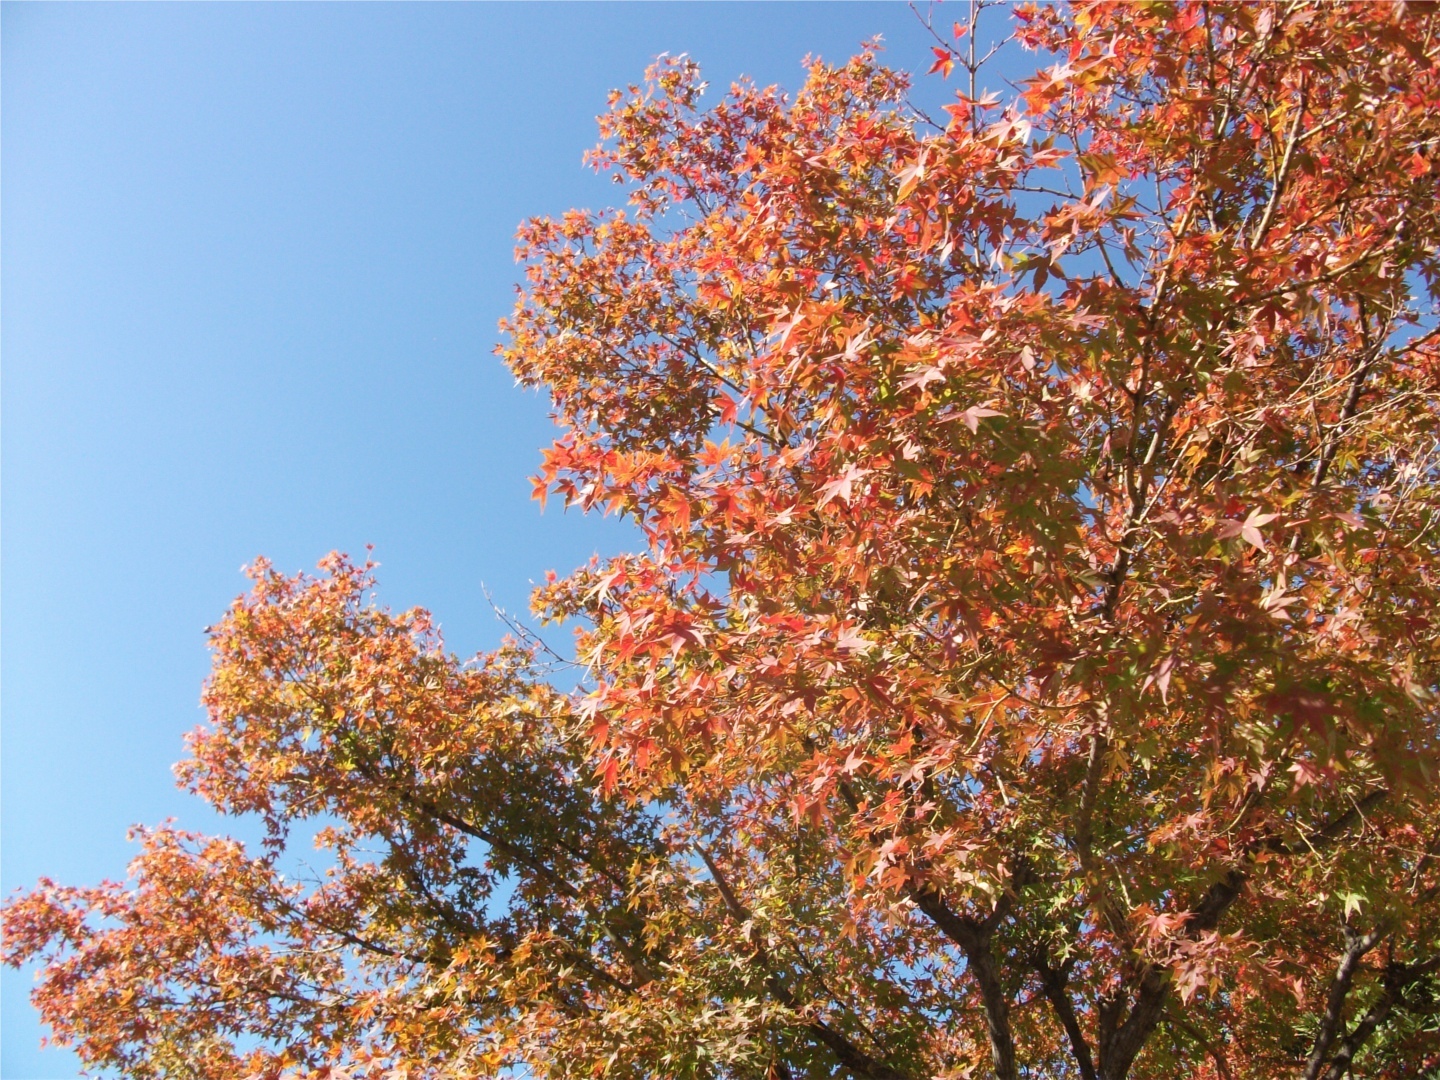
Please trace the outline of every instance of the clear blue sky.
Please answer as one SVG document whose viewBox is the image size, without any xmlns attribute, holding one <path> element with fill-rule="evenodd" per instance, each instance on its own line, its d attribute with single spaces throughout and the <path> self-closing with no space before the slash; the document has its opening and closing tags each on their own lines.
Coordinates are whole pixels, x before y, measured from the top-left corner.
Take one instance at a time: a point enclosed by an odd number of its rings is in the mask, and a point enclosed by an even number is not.
<svg viewBox="0 0 1440 1080">
<path fill-rule="evenodd" d="M 513 296 L 512 230 L 523 217 L 613 202 L 616 190 L 580 167 L 608 89 L 635 81 L 656 53 L 690 52 L 720 88 L 742 73 L 794 87 L 805 52 L 843 59 L 867 36 L 885 34 L 891 62 L 913 70 L 929 63 L 928 42 L 906 5 L 61 5 L 3 5 L 3 192 L 0 197 L 3 394 L 3 857 L 0 880 L 6 893 L 45 874 L 74 885 L 124 876 L 127 825 L 176 817 L 188 828 L 230 829 L 172 786 L 182 733 L 199 722 L 198 689 L 207 669 L 203 630 L 246 585 L 237 569 L 262 552 L 290 571 L 311 567 L 326 551 L 375 545 L 384 603 L 433 609 L 458 653 L 493 646 L 502 634 L 480 592 L 483 581 L 506 607 L 524 611 L 531 581 L 627 542 L 622 526 L 533 505 L 527 480 L 550 433 L 545 401 L 519 391 L 490 351 Z M 41 1031 L 27 1000 L 30 975 L 3 974 L 3 1078 L 25 1080 L 78 1076 L 71 1054 L 36 1049 Z"/>
</svg>

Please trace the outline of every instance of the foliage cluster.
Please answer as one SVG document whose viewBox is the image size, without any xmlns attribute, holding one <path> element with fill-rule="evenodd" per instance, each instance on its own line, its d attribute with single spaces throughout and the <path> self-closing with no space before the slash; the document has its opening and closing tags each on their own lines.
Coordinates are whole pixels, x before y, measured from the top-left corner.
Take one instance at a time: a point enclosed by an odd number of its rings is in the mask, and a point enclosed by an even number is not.
<svg viewBox="0 0 1440 1080">
<path fill-rule="evenodd" d="M 390 614 L 369 602 L 370 568 L 333 556 L 312 579 L 254 566 L 255 586 L 212 631 L 214 670 L 180 780 L 223 812 L 263 817 L 264 850 L 162 828 L 142 832 L 131 882 L 86 889 L 43 883 L 5 908 L 7 961 L 44 961 L 35 998 L 48 1024 L 90 1063 L 138 1077 L 474 1077 L 495 1075 L 765 1077 L 1395 1078 L 1440 1074 L 1440 387 L 1440 14 L 1430 5 L 1087 1 L 1012 11 L 1015 42 L 1053 57 L 1009 102 L 976 93 L 975 15 L 937 40 L 935 74 L 969 79 L 938 123 L 909 103 L 907 79 L 866 51 L 840 67 L 814 62 L 795 97 L 743 84 L 706 109 L 696 65 L 670 58 L 611 104 L 593 160 L 626 188 L 627 209 L 527 222 L 519 236 L 527 277 L 501 352 L 520 380 L 549 390 L 562 435 L 546 455 L 536 494 L 630 516 L 649 547 L 548 582 L 536 600 L 547 617 L 583 621 L 578 653 L 595 681 L 576 695 L 550 687 L 533 640 L 463 663 L 446 654 L 425 613 Z M 316 881 L 286 879 L 282 857 L 307 821 L 330 862 Z"/>
</svg>

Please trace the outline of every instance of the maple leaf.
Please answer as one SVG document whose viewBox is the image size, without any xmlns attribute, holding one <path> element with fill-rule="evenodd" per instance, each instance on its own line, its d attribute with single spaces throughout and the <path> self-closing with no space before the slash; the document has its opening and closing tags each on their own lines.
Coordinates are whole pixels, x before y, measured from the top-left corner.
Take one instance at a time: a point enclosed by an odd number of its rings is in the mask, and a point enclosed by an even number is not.
<svg viewBox="0 0 1440 1080">
<path fill-rule="evenodd" d="M 913 163 L 897 172 L 896 178 L 900 183 L 895 197 L 897 202 L 902 202 L 910 196 L 926 174 L 926 154 L 923 150 Z"/>
<path fill-rule="evenodd" d="M 906 377 L 900 384 L 902 389 L 922 389 L 931 383 L 945 381 L 944 369 L 939 365 L 930 365 Z"/>
<path fill-rule="evenodd" d="M 1312 762 L 1301 760 L 1292 763 L 1287 769 L 1294 775 L 1296 787 L 1313 786 L 1319 786 L 1324 780 L 1323 771 L 1316 768 Z"/>
<path fill-rule="evenodd" d="M 978 433 L 979 421 L 984 418 L 1004 415 L 1000 411 L 984 406 L 971 406 L 959 414 L 957 418 L 963 421 L 968 429 L 973 433 Z"/>
<path fill-rule="evenodd" d="M 841 650 L 852 653 L 866 653 L 871 651 L 876 647 L 876 643 L 869 640 L 859 633 L 858 629 L 854 627 L 844 627 L 837 637 L 837 645 Z"/>
<path fill-rule="evenodd" d="M 1228 519 L 1222 523 L 1216 533 L 1222 540 L 1239 536 L 1247 543 L 1258 549 L 1265 549 L 1265 541 L 1258 528 L 1276 519 L 1278 515 L 1254 510 L 1244 520 Z"/>
<path fill-rule="evenodd" d="M 1261 604 L 1262 609 L 1276 618 L 1289 618 L 1286 608 L 1303 602 L 1300 597 L 1287 595 L 1283 585 L 1277 584 L 1262 597 Z"/>
<path fill-rule="evenodd" d="M 669 628 L 669 636 L 672 643 L 673 654 L 677 654 L 682 648 L 703 648 L 706 638 L 704 632 L 697 627 L 687 623 L 676 623 Z"/>
<path fill-rule="evenodd" d="M 1152 674 L 1147 677 L 1142 686 L 1142 692 L 1153 685 L 1158 689 L 1164 702 L 1168 705 L 1168 690 L 1171 678 L 1176 661 L 1176 657 L 1172 654 L 1163 659 Z"/>
<path fill-rule="evenodd" d="M 835 499 L 847 504 L 853 499 L 853 485 L 871 471 L 849 463 L 838 477 L 820 486 L 819 490 L 820 496 L 817 506 L 822 507 Z"/>
</svg>

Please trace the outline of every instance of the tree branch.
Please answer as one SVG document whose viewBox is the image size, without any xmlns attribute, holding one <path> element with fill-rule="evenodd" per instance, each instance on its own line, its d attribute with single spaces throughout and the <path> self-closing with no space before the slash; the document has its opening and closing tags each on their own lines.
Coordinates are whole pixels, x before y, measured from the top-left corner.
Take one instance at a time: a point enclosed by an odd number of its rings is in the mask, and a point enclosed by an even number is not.
<svg viewBox="0 0 1440 1080">
<path fill-rule="evenodd" d="M 1126 1014 L 1123 999 L 1117 997 L 1102 1001 L 1099 1012 L 1099 1042 L 1100 1057 L 1099 1080 L 1123 1080 L 1160 1019 L 1166 1003 L 1170 986 L 1169 973 L 1162 967 L 1148 962 L 1141 971 L 1139 988 Z M 1244 871 L 1236 868 L 1214 883 L 1187 915 L 1184 934 L 1191 939 L 1216 927 L 1223 915 L 1238 897 L 1248 875 Z"/>
<path fill-rule="evenodd" d="M 1324 1012 L 1301 1080 L 1317 1080 L 1343 1021 L 1344 1004 L 1351 988 L 1355 972 L 1361 959 L 1381 940 L 1382 934 L 1378 929 L 1358 936 L 1347 925 L 1344 930 L 1347 947 L 1340 960 L 1328 994 Z"/>
<path fill-rule="evenodd" d="M 1070 964 L 1064 964 L 1059 969 L 1050 967 L 1046 953 L 1043 949 L 1037 949 L 1032 958 L 1032 964 L 1041 977 L 1043 991 L 1050 1002 L 1070 1042 L 1072 1054 L 1084 1080 L 1098 1080 L 1090 1048 L 1080 1028 L 1073 1006 L 1066 989 L 1069 977 Z"/>
<path fill-rule="evenodd" d="M 720 868 L 703 845 L 696 843 L 695 847 L 711 876 L 731 917 L 741 924 L 752 923 L 749 938 L 755 961 L 766 976 L 766 984 L 775 998 L 788 1008 L 797 1009 L 797 1003 L 794 996 L 771 967 L 768 951 L 758 930 L 753 925 L 750 914 L 729 884 Z M 907 1076 L 878 1060 L 821 1020 L 815 1018 L 804 1025 L 804 1029 L 816 1040 L 830 1049 L 842 1066 L 866 1080 L 910 1080 Z"/>
<path fill-rule="evenodd" d="M 909 896 L 919 909 L 949 938 L 963 951 L 969 970 L 979 986 L 997 1080 L 1017 1080 L 1018 1076 L 1014 1042 L 1009 1017 L 1009 1001 L 999 974 L 991 947 L 991 928 L 975 920 L 959 915 L 948 906 L 936 889 L 911 889 Z"/>
<path fill-rule="evenodd" d="M 1403 996 L 1406 990 L 1440 968 L 1440 956 L 1409 964 L 1392 963 L 1387 966 L 1382 977 L 1382 992 L 1356 1025 L 1340 1042 L 1340 1047 L 1321 1080 L 1342 1080 L 1350 1070 L 1354 1057 L 1380 1025 L 1386 1022 L 1397 1007 L 1404 1008 Z"/>
</svg>

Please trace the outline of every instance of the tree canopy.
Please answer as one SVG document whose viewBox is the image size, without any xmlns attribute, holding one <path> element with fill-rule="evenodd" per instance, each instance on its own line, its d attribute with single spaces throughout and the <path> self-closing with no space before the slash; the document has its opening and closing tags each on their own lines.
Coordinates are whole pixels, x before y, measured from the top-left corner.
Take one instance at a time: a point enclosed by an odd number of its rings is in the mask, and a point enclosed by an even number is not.
<svg viewBox="0 0 1440 1080">
<path fill-rule="evenodd" d="M 35 999 L 47 1024 L 91 1066 L 143 1078 L 713 1077 L 718 1078 L 1395 1078 L 1440 1075 L 1440 18 L 1433 4 L 1087 2 L 1011 9 L 1012 46 L 1038 50 L 1037 72 L 1009 97 L 977 92 L 976 8 L 936 36 L 933 72 L 960 88 L 937 119 L 870 48 L 838 67 L 814 60 L 797 94 L 740 84 L 709 106 L 696 64 L 670 57 L 610 104 L 592 162 L 622 185 L 626 208 L 527 221 L 519 235 L 526 278 L 499 351 L 520 380 L 550 393 L 560 433 L 536 480 L 536 496 L 629 516 L 649 544 L 541 586 L 536 611 L 579 624 L 580 689 L 564 689 L 532 635 L 465 662 L 447 653 L 427 613 L 377 607 L 371 566 L 331 555 L 314 577 L 252 566 L 254 585 L 210 632 L 215 664 L 179 780 L 222 812 L 264 820 L 260 849 L 167 827 L 140 830 L 129 882 L 76 889 L 44 881 L 5 906 L 6 961 L 42 963 Z M 296 874 L 293 850 L 313 837 L 321 868 Z"/>
</svg>

